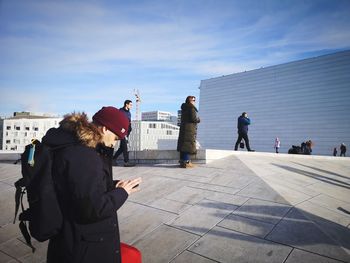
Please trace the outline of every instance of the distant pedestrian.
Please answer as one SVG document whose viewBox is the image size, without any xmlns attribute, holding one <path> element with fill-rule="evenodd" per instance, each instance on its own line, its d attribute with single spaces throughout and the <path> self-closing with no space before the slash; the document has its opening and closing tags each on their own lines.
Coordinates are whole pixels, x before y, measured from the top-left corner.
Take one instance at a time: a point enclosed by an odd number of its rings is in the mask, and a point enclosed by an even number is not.
<svg viewBox="0 0 350 263">
<path fill-rule="evenodd" d="M 246 147 L 248 151 L 252 152 L 255 151 L 250 148 L 250 147 L 248 135 L 248 125 L 252 124 L 251 123 L 250 119 L 248 118 L 248 114 L 245 112 L 243 112 L 241 116 L 238 119 L 237 123 L 238 133 L 238 137 L 235 146 L 234 150 L 236 151 L 238 150 L 238 146 L 240 143 L 242 139 L 244 139 Z"/>
<path fill-rule="evenodd" d="M 312 153 L 312 148 L 314 144 L 313 143 L 311 140 L 309 140 L 305 142 L 304 151 L 303 153 L 306 155 L 311 155 Z"/>
<path fill-rule="evenodd" d="M 131 114 L 130 110 L 132 109 L 132 101 L 130 100 L 125 100 L 123 108 L 118 109 L 123 112 L 128 119 L 129 121 L 128 132 L 126 137 L 120 140 L 119 148 L 118 149 L 114 155 L 113 158 L 116 163 L 117 161 L 118 156 L 123 153 L 124 163 L 124 167 L 131 167 L 136 165 L 134 164 L 129 163 L 129 155 L 128 148 L 129 136 L 131 132 L 132 129 L 131 124 Z"/>
<path fill-rule="evenodd" d="M 344 156 L 345 158 L 346 154 L 346 149 L 347 151 L 346 146 L 343 142 L 340 147 L 340 156 Z"/>
<path fill-rule="evenodd" d="M 197 151 L 196 143 L 197 129 L 197 124 L 201 121 L 197 115 L 198 110 L 195 106 L 195 102 L 196 100 L 195 96 L 188 96 L 185 102 L 181 106 L 181 122 L 178 140 L 177 151 L 181 152 L 180 153 L 180 167 L 185 168 L 190 168 L 194 167 L 190 160 L 190 154 L 195 154 Z"/>
<path fill-rule="evenodd" d="M 279 153 L 279 150 L 281 142 L 280 141 L 278 137 L 276 137 L 274 147 L 276 151 L 276 153 Z"/>
<path fill-rule="evenodd" d="M 333 151 L 333 156 L 337 156 L 337 148 L 335 147 Z"/>
</svg>

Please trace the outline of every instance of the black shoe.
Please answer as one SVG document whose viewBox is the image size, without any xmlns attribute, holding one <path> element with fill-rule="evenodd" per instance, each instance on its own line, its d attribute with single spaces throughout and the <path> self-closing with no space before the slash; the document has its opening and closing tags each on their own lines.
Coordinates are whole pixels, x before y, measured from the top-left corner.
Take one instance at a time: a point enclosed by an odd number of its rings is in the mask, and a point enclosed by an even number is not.
<svg viewBox="0 0 350 263">
<path fill-rule="evenodd" d="M 251 152 L 255 152 L 255 150 L 251 150 L 253 149 L 247 151 Z"/>
<path fill-rule="evenodd" d="M 124 165 L 124 167 L 134 167 L 135 165 L 135 164 L 127 162 L 125 162 Z"/>
</svg>

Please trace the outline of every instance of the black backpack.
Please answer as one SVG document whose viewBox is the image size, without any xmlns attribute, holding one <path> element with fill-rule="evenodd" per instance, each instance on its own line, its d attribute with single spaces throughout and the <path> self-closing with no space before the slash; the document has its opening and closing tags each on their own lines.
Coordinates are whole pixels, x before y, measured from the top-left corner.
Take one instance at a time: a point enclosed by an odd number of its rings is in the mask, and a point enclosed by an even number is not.
<svg viewBox="0 0 350 263">
<path fill-rule="evenodd" d="M 37 140 L 33 140 L 31 144 L 27 145 L 21 157 L 22 173 L 22 178 L 18 180 L 15 184 L 16 189 L 15 200 L 16 205 L 14 223 L 15 223 L 20 203 L 22 211 L 19 215 L 19 227 L 27 243 L 27 245 L 31 247 L 33 252 L 36 251 L 31 242 L 31 236 L 41 242 L 45 241 L 56 235 L 60 231 L 63 220 L 62 215 L 56 195 L 55 186 L 52 176 L 53 156 L 54 151 L 67 146 L 52 148 Z M 23 197 L 26 192 L 29 207 L 25 210 L 23 203 Z M 27 226 L 27 221 L 29 226 L 29 233 Z"/>
</svg>

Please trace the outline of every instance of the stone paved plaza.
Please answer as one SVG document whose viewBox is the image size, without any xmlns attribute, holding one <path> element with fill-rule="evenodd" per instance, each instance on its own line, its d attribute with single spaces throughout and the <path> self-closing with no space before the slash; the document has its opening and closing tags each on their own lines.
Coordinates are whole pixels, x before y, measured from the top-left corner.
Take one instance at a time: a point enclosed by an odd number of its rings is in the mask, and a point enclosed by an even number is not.
<svg viewBox="0 0 350 263">
<path fill-rule="evenodd" d="M 144 263 L 170 262 L 177 263 L 200 262 L 254 262 L 299 263 L 350 262 L 350 158 L 281 155 L 262 153 L 232 152 L 231 156 L 205 164 L 201 164 L 193 169 L 182 169 L 173 164 L 140 165 L 130 168 L 114 166 L 114 177 L 126 179 L 141 176 L 143 180 L 140 192 L 132 195 L 118 213 L 122 241 L 133 245 L 141 250 Z M 34 255 L 24 243 L 17 225 L 11 224 L 14 214 L 14 191 L 13 182 L 20 177 L 20 165 L 3 162 L 0 165 L 0 262 L 45 262 L 47 244 L 34 242 L 38 250 Z"/>
</svg>

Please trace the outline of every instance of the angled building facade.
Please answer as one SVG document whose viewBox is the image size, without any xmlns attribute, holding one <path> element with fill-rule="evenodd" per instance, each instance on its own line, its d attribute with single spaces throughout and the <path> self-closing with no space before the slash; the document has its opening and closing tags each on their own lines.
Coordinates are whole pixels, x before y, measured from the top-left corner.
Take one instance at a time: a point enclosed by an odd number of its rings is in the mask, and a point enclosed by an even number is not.
<svg viewBox="0 0 350 263">
<path fill-rule="evenodd" d="M 201 80 L 199 113 L 201 120 L 198 132 L 198 139 L 203 148 L 224 149 L 233 149 L 237 136 L 237 118 L 243 112 L 247 112 L 252 122 L 249 128 L 249 136 L 252 148 L 258 151 L 273 152 L 274 140 L 278 136 L 281 141 L 280 152 L 287 152 L 291 145 L 298 145 L 302 142 L 310 139 L 315 143 L 312 154 L 331 155 L 335 146 L 338 150 L 341 143 L 350 144 L 350 50 L 335 53 L 288 63 L 210 79 Z"/>
<path fill-rule="evenodd" d="M 43 115 L 36 115 L 29 112 L 20 112 L 22 113 L 15 112 L 13 117 L 5 119 L 0 119 L 1 150 L 8 151 L 24 151 L 26 145 L 31 143 L 31 139 L 36 139 L 41 140 L 49 128 L 58 127 L 60 122 L 63 118 L 55 117 L 51 117 Z"/>
</svg>

